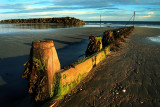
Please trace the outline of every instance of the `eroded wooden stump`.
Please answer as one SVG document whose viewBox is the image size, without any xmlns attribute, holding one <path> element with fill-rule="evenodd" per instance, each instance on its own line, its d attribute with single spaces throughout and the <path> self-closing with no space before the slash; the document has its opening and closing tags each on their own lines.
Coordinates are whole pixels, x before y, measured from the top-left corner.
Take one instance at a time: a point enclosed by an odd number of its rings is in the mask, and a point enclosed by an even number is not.
<svg viewBox="0 0 160 107">
<path fill-rule="evenodd" d="M 102 42 L 103 47 L 105 47 L 114 42 L 114 40 L 113 31 L 105 31 L 103 35 Z"/>
<path fill-rule="evenodd" d="M 89 56 L 101 50 L 102 48 L 102 44 L 101 37 L 99 36 L 95 36 L 93 35 L 89 37 L 90 42 L 89 42 L 86 52 L 86 56 Z"/>
<path fill-rule="evenodd" d="M 23 76 L 24 79 L 25 77 L 28 81 L 28 92 L 32 94 L 35 101 L 43 101 L 52 97 L 54 93 L 55 81 L 55 77 L 54 73 L 61 69 L 60 64 L 55 47 L 54 46 L 53 41 L 35 41 L 32 43 L 32 47 L 31 49 L 29 61 L 25 64 L 25 68 L 26 66 Z"/>
</svg>

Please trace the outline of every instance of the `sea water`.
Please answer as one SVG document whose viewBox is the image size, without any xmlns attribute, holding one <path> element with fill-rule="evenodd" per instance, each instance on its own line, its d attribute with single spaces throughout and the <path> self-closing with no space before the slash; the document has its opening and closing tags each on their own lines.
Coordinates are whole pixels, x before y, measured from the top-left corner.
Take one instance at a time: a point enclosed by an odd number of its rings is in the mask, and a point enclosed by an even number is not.
<svg viewBox="0 0 160 107">
<path fill-rule="evenodd" d="M 0 34 L 8 34 L 12 33 L 27 32 L 47 32 L 55 30 L 55 31 L 61 29 L 66 28 L 64 29 L 68 28 L 81 27 L 78 25 L 66 25 L 60 24 L 44 23 L 38 23 L 40 24 L 34 23 L 18 23 L 16 24 L 0 24 Z"/>
<path fill-rule="evenodd" d="M 160 36 L 155 36 L 157 37 L 148 37 L 148 39 L 154 42 L 159 43 L 160 43 Z"/>
<path fill-rule="evenodd" d="M 131 20 L 131 22 L 125 21 L 101 21 L 101 23 L 100 25 L 100 21 L 87 21 L 85 22 L 89 24 L 83 26 L 86 27 L 101 27 L 99 26 L 104 27 L 122 27 L 129 26 L 133 26 L 133 25 L 137 27 L 141 27 L 156 28 L 160 28 L 160 21 L 135 21 L 134 24 Z"/>
<path fill-rule="evenodd" d="M 100 21 L 84 21 L 88 24 L 84 25 L 75 26 L 73 25 L 60 25 L 48 23 L 37 24 L 33 23 L 14 24 L 0 24 L 0 34 L 8 33 L 25 32 L 47 32 L 51 30 L 54 31 L 52 30 L 67 29 L 65 28 L 70 29 L 72 28 L 72 29 L 76 27 L 76 28 L 79 27 L 79 28 L 84 27 L 118 27 L 133 26 L 133 22 L 123 21 L 101 21 L 101 24 Z M 156 28 L 160 28 L 160 21 L 135 21 L 134 24 L 136 27 L 141 27 Z"/>
</svg>

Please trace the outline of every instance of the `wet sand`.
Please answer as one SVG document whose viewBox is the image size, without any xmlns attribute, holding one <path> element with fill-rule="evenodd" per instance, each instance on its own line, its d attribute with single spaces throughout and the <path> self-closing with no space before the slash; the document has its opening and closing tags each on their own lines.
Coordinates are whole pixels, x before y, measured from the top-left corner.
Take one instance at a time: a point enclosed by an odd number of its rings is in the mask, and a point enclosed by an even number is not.
<svg viewBox="0 0 160 107">
<path fill-rule="evenodd" d="M 91 71 L 91 72 L 81 85 L 78 86 L 76 90 L 72 91 L 72 94 L 74 95 L 67 95 L 65 98 L 58 106 L 71 107 L 94 107 L 98 106 L 102 107 L 107 106 L 120 106 L 127 107 L 131 106 L 150 107 L 154 107 L 152 106 L 159 107 L 160 105 L 160 49 L 160 43 L 153 42 L 148 39 L 148 37 L 155 37 L 160 36 L 160 29 L 148 28 L 144 28 L 136 27 L 128 39 L 126 39 L 126 43 L 122 43 L 122 49 L 117 52 L 113 52 L 101 63 Z"/>
<path fill-rule="evenodd" d="M 92 28 L 77 27 L 73 28 L 69 28 L 47 29 L 39 29 L 33 30 L 24 29 L 26 30 L 21 29 L 19 30 L 12 29 L 10 30 L 12 31 L 0 33 L 0 102 L 1 106 L 5 106 L 5 107 L 9 106 L 24 107 L 29 107 L 33 106 L 31 102 L 30 101 L 30 97 L 27 93 L 27 83 L 25 79 L 22 79 L 22 75 L 24 71 L 24 66 L 23 64 L 28 60 L 29 56 L 30 49 L 32 44 L 32 41 L 39 40 L 53 40 L 62 66 L 63 67 L 72 63 L 76 61 L 80 58 L 81 55 L 84 55 L 86 49 L 88 44 L 88 38 L 91 34 L 98 35 L 102 35 L 104 31 L 110 29 L 114 29 L 112 28 L 107 28 L 101 27 L 103 28 L 96 27 L 98 28 Z M 13 33 L 12 30 L 14 31 Z"/>
</svg>

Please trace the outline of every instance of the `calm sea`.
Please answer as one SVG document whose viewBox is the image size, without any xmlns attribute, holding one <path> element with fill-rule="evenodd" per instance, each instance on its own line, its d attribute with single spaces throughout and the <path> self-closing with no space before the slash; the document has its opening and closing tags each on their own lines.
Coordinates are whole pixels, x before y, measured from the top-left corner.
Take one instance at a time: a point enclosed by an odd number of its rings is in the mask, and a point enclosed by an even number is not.
<svg viewBox="0 0 160 107">
<path fill-rule="evenodd" d="M 101 27 L 122 27 L 129 26 L 133 26 L 133 22 L 123 21 L 101 21 Z M 160 21 L 135 21 L 134 24 L 135 26 L 140 27 L 156 28 L 160 28 Z M 100 21 L 86 21 L 86 23 L 89 23 L 83 27 L 96 27 L 100 26 Z"/>
</svg>

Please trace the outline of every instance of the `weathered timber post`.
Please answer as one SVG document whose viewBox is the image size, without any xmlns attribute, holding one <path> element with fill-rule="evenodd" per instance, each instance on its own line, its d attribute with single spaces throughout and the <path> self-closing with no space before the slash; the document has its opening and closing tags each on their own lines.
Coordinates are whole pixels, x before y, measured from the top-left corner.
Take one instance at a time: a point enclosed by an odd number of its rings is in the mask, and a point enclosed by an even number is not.
<svg viewBox="0 0 160 107">
<path fill-rule="evenodd" d="M 101 50 L 102 49 L 102 45 L 101 36 L 95 36 L 93 35 L 89 37 L 90 42 L 89 42 L 86 52 L 86 56 L 89 56 Z"/>
<path fill-rule="evenodd" d="M 26 66 L 23 76 L 24 79 L 25 77 L 28 81 L 28 88 L 29 88 L 28 92 L 32 94 L 35 101 L 43 101 L 48 99 L 52 97 L 54 93 L 55 81 L 55 72 L 56 72 L 61 69 L 60 64 L 60 63 L 58 58 L 56 50 L 54 46 L 53 41 L 35 41 L 32 43 L 32 47 L 31 49 L 29 61 L 25 64 L 25 68 Z"/>
<path fill-rule="evenodd" d="M 113 31 L 105 31 L 103 35 L 102 42 L 103 47 L 105 47 L 114 42 L 114 40 Z"/>
</svg>

